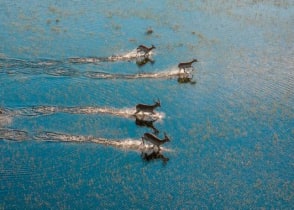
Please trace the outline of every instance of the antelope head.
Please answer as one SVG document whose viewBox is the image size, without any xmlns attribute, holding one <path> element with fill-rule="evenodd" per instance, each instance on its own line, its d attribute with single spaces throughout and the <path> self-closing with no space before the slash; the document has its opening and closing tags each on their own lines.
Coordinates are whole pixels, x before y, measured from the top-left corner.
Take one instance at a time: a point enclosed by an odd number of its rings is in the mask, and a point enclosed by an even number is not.
<svg viewBox="0 0 294 210">
<path fill-rule="evenodd" d="M 159 107 L 161 107 L 161 104 L 159 99 L 158 97 L 157 101 L 154 100 L 155 105 Z"/>
</svg>

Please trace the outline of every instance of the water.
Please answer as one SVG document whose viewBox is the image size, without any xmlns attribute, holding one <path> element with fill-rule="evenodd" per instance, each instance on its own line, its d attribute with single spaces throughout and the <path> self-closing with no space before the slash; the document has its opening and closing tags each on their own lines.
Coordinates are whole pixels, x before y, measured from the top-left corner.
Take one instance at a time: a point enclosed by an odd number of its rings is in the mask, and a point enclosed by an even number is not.
<svg viewBox="0 0 294 210">
<path fill-rule="evenodd" d="M 131 4 L 125 1 L 53 1 L 41 2 L 32 0 L 28 2 L 0 1 L 0 82 L 0 147 L 1 151 L 0 172 L 0 209 L 38 209 L 42 208 L 83 209 L 155 209 L 180 209 L 255 208 L 294 209 L 294 167 L 293 163 L 294 87 L 294 25 L 293 21 L 294 7 L 292 1 L 171 1 L 154 2 L 136 1 Z M 171 141 L 163 145 L 159 153 L 152 149 L 151 145 L 142 146 L 141 138 L 145 132 L 157 133 L 163 139 L 165 131 Z M 140 114 L 139 119 L 133 116 L 138 103 L 151 104 L 159 98 L 161 105 L 154 114 Z M 194 58 L 198 60 L 188 78 L 177 71 L 177 63 L 189 61 Z M 137 56 L 136 47 L 141 44 L 157 46 L 148 59 Z"/>
</svg>

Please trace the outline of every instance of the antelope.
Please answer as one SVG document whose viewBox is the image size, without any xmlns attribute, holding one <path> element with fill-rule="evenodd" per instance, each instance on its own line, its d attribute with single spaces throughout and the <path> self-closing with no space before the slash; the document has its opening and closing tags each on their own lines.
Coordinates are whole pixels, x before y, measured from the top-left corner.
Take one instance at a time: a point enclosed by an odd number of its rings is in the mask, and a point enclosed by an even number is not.
<svg viewBox="0 0 294 210">
<path fill-rule="evenodd" d="M 147 141 L 148 141 L 153 144 L 153 148 L 155 146 L 157 146 L 159 152 L 160 148 L 160 145 L 164 144 L 165 142 L 169 142 L 170 140 L 166 134 L 165 132 L 164 135 L 165 136 L 164 139 L 160 139 L 154 135 L 150 133 L 144 133 L 143 138 L 142 136 L 142 141 L 143 145 L 145 144 L 144 140 Z"/>
<path fill-rule="evenodd" d="M 182 68 L 186 74 L 186 72 L 185 69 L 192 68 L 192 64 L 195 62 L 199 62 L 198 61 L 197 59 L 193 59 L 191 62 L 181 63 L 178 64 L 179 71 L 181 71 Z"/>
<path fill-rule="evenodd" d="M 154 110 L 156 107 L 160 107 L 161 105 L 159 99 L 157 100 L 159 101 L 154 101 L 155 104 L 151 105 L 141 104 L 137 104 L 136 107 L 136 112 L 133 114 L 135 115 L 140 112 L 148 112 L 154 114 L 155 114 L 154 111 Z"/>
<path fill-rule="evenodd" d="M 137 47 L 137 53 L 139 53 L 143 52 L 145 57 L 147 55 L 148 55 L 151 50 L 155 49 L 155 46 L 153 45 L 149 48 L 143 45 L 141 45 Z"/>
</svg>

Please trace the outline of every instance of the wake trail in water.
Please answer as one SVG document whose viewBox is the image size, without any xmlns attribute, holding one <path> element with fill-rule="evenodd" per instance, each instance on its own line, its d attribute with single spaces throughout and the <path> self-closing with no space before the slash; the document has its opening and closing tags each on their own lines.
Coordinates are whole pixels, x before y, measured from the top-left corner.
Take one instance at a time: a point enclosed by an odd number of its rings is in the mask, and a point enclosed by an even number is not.
<svg viewBox="0 0 294 210">
<path fill-rule="evenodd" d="M 72 64 L 96 64 L 102 62 L 128 61 L 141 59 L 147 57 L 142 57 L 142 54 L 138 53 L 136 49 L 125 53 L 121 55 L 115 55 L 107 57 L 83 57 L 69 58 L 64 60 L 42 59 L 30 60 L 26 60 L 14 58 L 0 58 L 0 73 L 15 74 L 40 74 L 44 73 L 49 75 L 58 76 L 68 76 L 79 75 L 79 71 L 78 71 L 72 67 Z M 154 53 L 150 52 L 148 56 L 149 57 Z"/>
<path fill-rule="evenodd" d="M 5 119 L 9 119 L 6 117 L 25 116 L 35 116 L 50 115 L 56 113 L 82 114 L 106 114 L 120 117 L 125 118 L 130 118 L 132 119 L 139 118 L 142 120 L 150 121 L 155 120 L 162 120 L 165 115 L 163 112 L 155 112 L 154 114 L 150 113 L 141 112 L 134 115 L 137 109 L 133 108 L 125 108 L 119 109 L 108 107 L 96 107 L 92 106 L 78 107 L 70 107 L 50 106 L 37 106 L 33 107 L 16 109 L 7 109 L 0 108 L 0 123 L 1 121 L 1 116 L 3 116 L 3 123 Z"/>
<path fill-rule="evenodd" d="M 71 63 L 86 64 L 96 64 L 102 62 L 109 62 L 124 61 L 128 61 L 135 60 L 141 57 L 142 57 L 142 53 L 137 53 L 137 51 L 136 49 L 132 50 L 132 51 L 124 53 L 121 55 L 114 55 L 107 57 L 82 57 L 70 58 L 67 60 Z M 152 52 L 150 52 L 148 56 L 152 56 Z"/>
<path fill-rule="evenodd" d="M 148 144 L 143 145 L 141 140 L 139 139 L 132 139 L 130 138 L 119 140 L 102 138 L 90 136 L 74 135 L 66 134 L 51 132 L 42 132 L 34 137 L 35 140 L 45 141 L 62 142 L 83 143 L 91 143 L 100 144 L 106 146 L 110 146 L 121 149 L 127 150 L 142 151 L 146 151 L 153 150 L 153 146 L 151 145 L 146 145 Z M 163 152 L 164 151 L 172 151 L 170 150 L 162 147 Z"/>
<path fill-rule="evenodd" d="M 45 74 L 53 76 L 78 76 L 80 72 L 71 66 L 67 65 L 67 62 L 60 60 L 59 62 L 58 60 L 40 59 L 32 61 L 12 58 L 0 58 L 0 73 L 5 73 L 11 75 L 19 74 L 28 75 L 34 75 Z"/>
<path fill-rule="evenodd" d="M 188 73 L 179 72 L 178 68 L 174 67 L 171 68 L 166 70 L 165 70 L 157 72 L 151 72 L 132 74 L 118 74 L 103 72 L 95 72 L 93 71 L 89 72 L 85 72 L 84 75 L 86 77 L 94 79 L 156 79 L 171 78 L 175 77 L 186 76 L 187 74 Z"/>
<path fill-rule="evenodd" d="M 79 76 L 88 78 L 93 79 L 138 79 L 159 79 L 179 77 L 186 77 L 189 73 L 179 72 L 178 67 L 172 67 L 165 70 L 154 72 L 137 73 L 133 74 L 113 73 L 106 72 L 100 71 L 80 71 L 72 67 L 67 61 L 45 60 L 28 61 L 16 59 L 0 59 L 0 73 L 4 73 L 13 75 L 18 74 L 31 75 L 46 74 L 51 76 L 60 77 L 75 77 Z M 135 50 L 122 56 L 113 56 L 106 58 L 74 58 L 69 59 L 70 63 L 96 63 L 102 60 L 106 61 L 110 61 L 123 60 L 133 58 L 137 56 Z"/>
<path fill-rule="evenodd" d="M 28 133 L 25 131 L 18 130 L 14 129 L 8 129 L 0 128 L 0 139 L 2 139 L 3 141 L 3 139 L 15 141 L 20 141 L 27 140 L 29 137 Z"/>
<path fill-rule="evenodd" d="M 128 138 L 119 140 L 113 139 L 109 139 L 91 136 L 75 135 L 66 134 L 53 132 L 41 132 L 31 137 L 28 132 L 14 129 L 6 129 L 0 128 L 0 140 L 20 141 L 33 140 L 39 141 L 60 142 L 83 143 L 93 143 L 102 145 L 109 146 L 125 150 L 129 150 L 145 152 L 152 151 L 154 150 L 153 145 L 143 144 L 142 143 L 141 139 L 136 139 Z M 161 148 L 162 151 L 172 151 L 172 150 L 162 147 Z"/>
<path fill-rule="evenodd" d="M 12 120 L 12 116 L 9 115 L 2 112 L 1 111 L 1 107 L 0 110 L 0 127 L 11 124 Z"/>
</svg>

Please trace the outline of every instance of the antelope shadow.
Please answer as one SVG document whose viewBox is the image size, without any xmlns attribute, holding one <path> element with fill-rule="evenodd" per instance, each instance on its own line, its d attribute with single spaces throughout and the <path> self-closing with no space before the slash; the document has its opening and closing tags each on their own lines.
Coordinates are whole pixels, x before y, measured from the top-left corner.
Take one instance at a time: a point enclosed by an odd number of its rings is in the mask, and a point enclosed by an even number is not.
<svg viewBox="0 0 294 210">
<path fill-rule="evenodd" d="M 150 120 L 146 120 L 143 118 L 139 118 L 137 115 L 135 121 L 135 122 L 137 126 L 151 128 L 156 135 L 157 133 L 158 135 L 159 131 L 153 124 L 156 120 L 157 122 L 157 119 Z"/>
<path fill-rule="evenodd" d="M 192 84 L 196 84 L 196 82 L 197 81 L 193 80 L 193 75 L 190 73 L 186 73 L 182 74 L 179 74 L 178 79 L 177 78 L 178 83 L 183 84 L 189 83 Z"/>
<path fill-rule="evenodd" d="M 142 150 L 141 157 L 143 160 L 148 162 L 156 160 L 160 160 L 160 158 L 165 165 L 169 160 L 169 158 L 165 157 L 160 151 L 152 150 L 152 152 L 144 151 L 143 152 Z"/>
<path fill-rule="evenodd" d="M 139 57 L 136 59 L 136 63 L 138 67 L 142 67 L 148 63 L 150 63 L 152 65 L 156 62 L 148 57 Z"/>
</svg>

